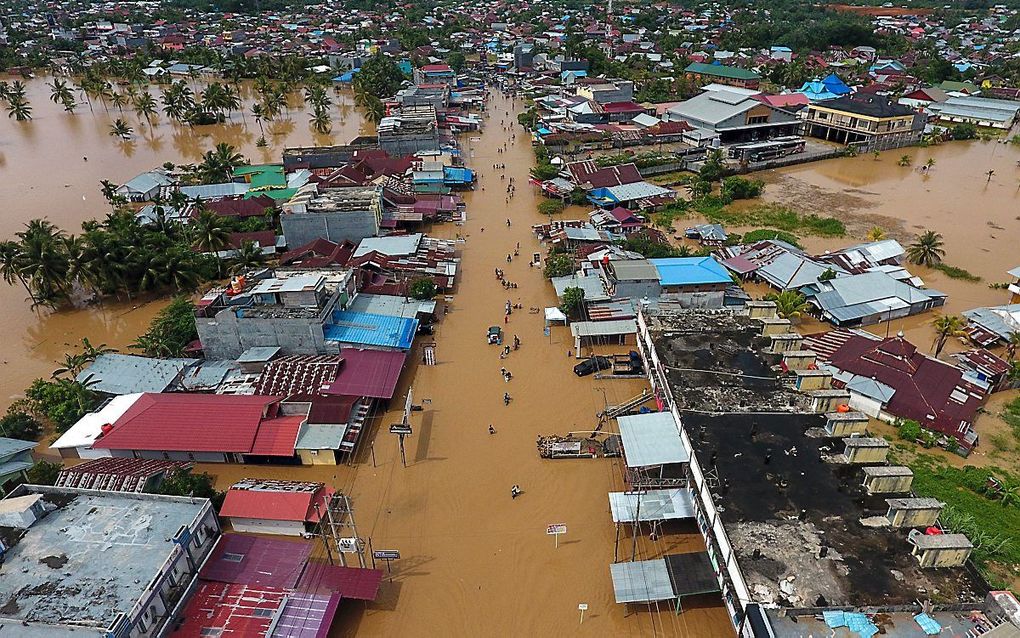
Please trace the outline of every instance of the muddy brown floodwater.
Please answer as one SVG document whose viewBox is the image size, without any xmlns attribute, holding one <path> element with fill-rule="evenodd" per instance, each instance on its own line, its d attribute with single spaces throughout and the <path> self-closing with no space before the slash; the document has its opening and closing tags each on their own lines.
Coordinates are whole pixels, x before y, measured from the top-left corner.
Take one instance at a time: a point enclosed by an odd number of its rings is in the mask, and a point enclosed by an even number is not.
<svg viewBox="0 0 1020 638">
<path fill-rule="evenodd" d="M 614 534 L 606 493 L 624 488 L 619 460 L 541 460 L 536 449 L 536 436 L 593 429 L 598 411 L 639 393 L 647 384 L 641 380 L 601 380 L 573 376 L 569 329 L 556 326 L 546 338 L 542 316 L 527 310 L 556 304 L 553 290 L 537 268 L 528 268 L 527 256 L 541 249 L 529 226 L 544 220 L 535 210 L 539 198 L 526 183 L 533 158 L 528 139 L 518 127 L 505 132 L 500 121 L 512 119 L 510 102 L 497 97 L 490 105 L 485 132 L 460 140 L 472 166 L 481 172 L 479 189 L 466 195 L 469 219 L 463 227 L 437 226 L 432 233 L 445 236 L 464 235 L 460 280 L 449 312 L 437 327 L 437 366 L 414 365 L 402 375 L 399 396 L 413 384 L 414 398 L 424 409 L 412 415 L 413 436 L 407 440 L 408 467 L 402 467 L 396 438 L 386 430 L 400 419 L 398 398 L 392 410 L 377 420 L 354 464 L 337 468 L 256 468 L 205 465 L 222 486 L 251 473 L 328 481 L 352 495 L 359 535 L 371 537 L 375 549 L 398 549 L 403 557 L 394 564 L 393 582 L 384 582 L 379 601 L 371 605 L 345 604 L 332 636 L 502 636 L 547 635 L 724 637 L 734 635 L 717 595 L 687 602 L 681 616 L 668 609 L 630 612 L 614 602 L 609 566 L 613 562 Z M 653 542 L 644 534 L 637 544 L 638 560 L 704 548 L 696 529 L 676 529 Z M 508 341 L 518 334 L 523 346 L 504 361 L 484 339 L 488 325 L 503 325 L 503 306 L 507 299 L 523 305 L 504 327 Z M 568 529 L 557 550 L 545 530 L 550 523 L 565 523 Z M 508 294 L 493 275 L 497 266 L 520 287 Z M 509 265 L 504 258 L 520 241 L 522 254 Z M 508 205 L 505 192 L 511 175 L 518 190 Z M 623 534 L 620 557 L 631 552 L 631 536 Z M 519 484 L 524 493 L 514 501 L 509 494 L 512 485 Z M 578 603 L 590 605 L 579 627 Z M 502 380 L 500 366 L 514 374 L 509 384 Z M 514 398 L 508 408 L 502 402 L 504 391 Z M 373 443 L 378 467 L 373 467 L 369 445 Z M 505 153 L 496 152 L 516 132 Z M 493 170 L 493 163 L 506 163 L 506 171 Z"/>
<path fill-rule="evenodd" d="M 323 136 L 311 130 L 300 94 L 291 95 L 291 110 L 273 122 L 264 123 L 268 148 L 255 147 L 260 131 L 252 116 L 235 113 L 227 124 L 191 127 L 174 123 L 162 114 L 154 118 L 151 127 L 127 107 L 123 113 L 96 100 L 91 109 L 84 101 L 72 115 L 49 100 L 48 77 L 27 81 L 27 97 L 33 108 L 33 121 L 18 122 L 6 117 L 0 118 L 0 200 L 6 203 L 0 219 L 0 240 L 11 238 L 31 219 L 45 217 L 68 232 L 78 233 L 82 221 L 105 215 L 109 207 L 100 194 L 100 179 L 120 183 L 166 162 L 183 163 L 198 162 L 202 154 L 220 142 L 230 143 L 253 162 L 279 162 L 283 147 L 345 143 L 357 135 L 372 132 L 354 108 L 350 94 L 334 95 L 332 134 Z M 142 331 L 164 302 L 144 299 L 123 303 L 107 303 L 75 311 L 32 310 L 22 287 L 0 284 L 0 323 L 7 335 L 0 362 L 0 409 L 23 394 L 23 390 L 35 377 L 48 377 L 65 353 L 79 347 L 82 336 L 123 350 Z M 110 125 L 119 116 L 135 129 L 134 140 L 122 143 L 109 135 Z M 249 86 L 241 85 L 246 114 L 254 96 Z M 151 87 L 150 91 L 159 101 L 159 88 Z M 202 87 L 192 82 L 195 92 Z"/>
</svg>

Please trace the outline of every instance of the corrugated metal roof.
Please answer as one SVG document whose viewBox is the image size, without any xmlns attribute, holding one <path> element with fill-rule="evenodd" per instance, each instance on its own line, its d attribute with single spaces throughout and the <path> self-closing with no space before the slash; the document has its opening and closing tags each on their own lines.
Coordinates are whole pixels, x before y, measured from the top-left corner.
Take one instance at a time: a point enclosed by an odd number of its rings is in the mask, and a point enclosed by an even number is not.
<svg viewBox="0 0 1020 638">
<path fill-rule="evenodd" d="M 227 492 L 219 513 L 221 517 L 231 517 L 281 521 L 316 522 L 319 518 L 315 510 L 315 504 L 319 505 L 321 512 L 325 499 L 333 492 L 323 484 L 312 484 L 293 481 L 268 481 L 263 485 L 247 480 L 231 487 Z"/>
<path fill-rule="evenodd" d="M 99 355 L 91 365 L 76 376 L 76 381 L 87 384 L 91 390 L 108 394 L 119 395 L 143 392 L 163 392 L 174 382 L 185 368 L 194 363 L 193 359 L 160 359 L 127 354 L 108 353 Z"/>
<path fill-rule="evenodd" d="M 392 398 L 398 380 L 407 356 L 406 352 L 348 348 L 342 348 L 341 353 L 344 363 L 339 374 L 327 392 L 329 394 L 388 399 Z"/>
<path fill-rule="evenodd" d="M 663 558 L 653 560 L 617 563 L 610 565 L 616 603 L 639 603 L 669 600 L 676 598 L 674 593 L 666 563 Z"/>
<path fill-rule="evenodd" d="M 649 260 L 658 271 L 661 285 L 665 286 L 680 285 L 690 285 L 724 283 L 730 283 L 732 280 L 725 268 L 709 255 L 705 257 L 666 258 Z"/>
<path fill-rule="evenodd" d="M 417 319 L 347 311 L 339 311 L 334 313 L 331 324 L 324 326 L 324 337 L 327 341 L 393 348 L 405 350 L 411 347 L 418 325 Z"/>
<path fill-rule="evenodd" d="M 571 332 L 574 337 L 590 337 L 632 334 L 637 332 L 637 325 L 635 319 L 628 319 L 624 320 L 598 321 L 586 321 L 574 322 L 570 324 Z"/>
<path fill-rule="evenodd" d="M 609 492 L 609 498 L 613 522 L 630 522 L 637 520 L 641 522 L 693 518 L 695 514 L 692 492 L 686 488 L 650 490 L 642 492 Z"/>
<path fill-rule="evenodd" d="M 87 446 L 91 445 L 101 434 L 103 424 L 114 424 L 121 416 L 125 414 L 138 399 L 142 397 L 142 392 L 128 395 L 116 396 L 96 411 L 86 414 L 58 438 L 49 448 L 54 449 L 66 449 Z"/>
<path fill-rule="evenodd" d="M 306 421 L 306 416 L 285 416 L 261 421 L 259 425 L 250 453 L 254 455 L 266 456 L 285 457 L 293 456 L 300 426 Z"/>
<path fill-rule="evenodd" d="M 371 237 L 362 239 L 354 253 L 353 259 L 374 251 L 381 254 L 395 256 L 409 255 L 416 252 L 423 236 L 420 232 L 415 234 L 380 237 Z"/>
<path fill-rule="evenodd" d="M 618 423 L 623 444 L 627 467 L 641 467 L 690 462 L 691 454 L 682 441 L 677 423 L 671 414 L 667 412 L 652 413 L 618 417 Z"/>
<path fill-rule="evenodd" d="M 251 451 L 268 406 L 278 401 L 280 397 L 193 394 L 160 394 L 146 393 L 140 395 L 127 411 L 117 419 L 112 430 L 94 443 L 93 447 L 100 449 L 247 453 Z"/>
</svg>

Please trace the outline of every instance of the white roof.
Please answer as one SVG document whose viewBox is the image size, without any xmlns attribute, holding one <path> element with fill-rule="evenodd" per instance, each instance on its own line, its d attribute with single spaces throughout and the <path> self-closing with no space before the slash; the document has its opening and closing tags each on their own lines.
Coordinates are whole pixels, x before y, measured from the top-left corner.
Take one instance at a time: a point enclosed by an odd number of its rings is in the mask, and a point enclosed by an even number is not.
<svg viewBox="0 0 1020 638">
<path fill-rule="evenodd" d="M 321 273 L 313 272 L 314 273 L 300 274 L 284 277 L 276 277 L 263 280 L 250 290 L 250 294 L 266 294 L 286 292 L 298 292 L 311 289 L 316 289 L 325 278 Z"/>
<path fill-rule="evenodd" d="M 141 397 L 143 393 L 134 393 L 115 397 L 99 410 L 85 415 L 71 427 L 50 446 L 51 449 L 63 449 L 90 446 L 101 434 L 103 425 L 114 423 Z"/>
<path fill-rule="evenodd" d="M 682 441 L 677 423 L 670 412 L 652 413 L 618 417 L 618 421 L 627 467 L 640 467 L 689 462 L 692 455 Z"/>
<path fill-rule="evenodd" d="M 378 237 L 363 238 L 352 256 L 356 258 L 373 251 L 386 255 L 407 255 L 415 253 L 423 236 L 422 232 L 409 235 Z"/>
<path fill-rule="evenodd" d="M 544 309 L 545 321 L 566 321 L 567 319 L 566 315 L 559 308 L 555 307 L 547 307 Z"/>
</svg>

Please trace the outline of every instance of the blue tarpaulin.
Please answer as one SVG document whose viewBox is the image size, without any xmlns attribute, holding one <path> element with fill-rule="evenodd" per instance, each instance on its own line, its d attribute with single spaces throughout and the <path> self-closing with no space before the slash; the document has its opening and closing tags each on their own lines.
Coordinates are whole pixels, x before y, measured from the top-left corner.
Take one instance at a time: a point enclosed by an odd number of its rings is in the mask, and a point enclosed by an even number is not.
<svg viewBox="0 0 1020 638">
<path fill-rule="evenodd" d="M 347 311 L 334 312 L 332 324 L 325 325 L 323 329 L 325 341 L 391 348 L 406 350 L 411 347 L 418 325 L 417 319 Z"/>
<path fill-rule="evenodd" d="M 939 635 L 943 629 L 939 623 L 924 612 L 913 617 L 915 621 L 919 625 L 926 635 Z"/>
<path fill-rule="evenodd" d="M 448 166 L 443 168 L 443 174 L 444 182 L 448 184 L 470 184 L 473 180 L 473 173 L 471 169 L 460 167 L 450 167 Z"/>
</svg>

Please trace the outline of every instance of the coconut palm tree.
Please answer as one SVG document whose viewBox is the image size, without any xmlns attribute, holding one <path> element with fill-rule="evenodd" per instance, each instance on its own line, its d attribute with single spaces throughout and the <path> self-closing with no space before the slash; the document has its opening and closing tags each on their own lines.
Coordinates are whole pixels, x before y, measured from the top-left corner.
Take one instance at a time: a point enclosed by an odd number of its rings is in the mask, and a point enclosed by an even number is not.
<svg viewBox="0 0 1020 638">
<path fill-rule="evenodd" d="M 259 127 L 263 138 L 265 134 L 262 122 L 267 116 L 264 106 L 260 103 L 256 103 L 251 106 L 251 113 Z"/>
<path fill-rule="evenodd" d="M 204 179 L 209 182 L 228 180 L 232 177 L 233 171 L 236 167 L 246 163 L 244 156 L 237 152 L 233 146 L 222 142 L 217 144 L 214 150 L 208 151 L 204 154 L 202 163 L 198 165 L 197 170 Z"/>
<path fill-rule="evenodd" d="M 329 133 L 331 129 L 331 119 L 328 112 L 320 109 L 316 109 L 313 116 L 310 120 L 310 122 L 315 131 L 321 134 L 325 135 Z"/>
<path fill-rule="evenodd" d="M 33 295 L 29 285 L 22 272 L 23 261 L 21 245 L 17 242 L 11 241 L 0 242 L 0 276 L 8 285 L 12 285 L 15 280 L 19 281 L 30 295 Z"/>
<path fill-rule="evenodd" d="M 911 166 L 912 162 L 912 156 L 908 155 L 902 155 L 898 161 L 898 165 L 902 167 L 907 167 Z"/>
<path fill-rule="evenodd" d="M 963 318 L 955 315 L 943 315 L 933 319 L 932 324 L 936 332 L 936 337 L 933 343 L 934 356 L 938 357 L 945 345 L 948 338 L 963 335 L 966 322 Z"/>
<path fill-rule="evenodd" d="M 102 195 L 108 202 L 112 203 L 116 193 L 117 185 L 105 179 L 100 181 Z"/>
<path fill-rule="evenodd" d="M 870 241 L 875 242 L 885 239 L 886 235 L 885 231 L 881 228 L 876 226 L 870 229 L 865 237 Z"/>
<path fill-rule="evenodd" d="M 776 304 L 777 309 L 777 313 L 780 317 L 793 320 L 799 318 L 809 307 L 804 295 L 794 290 L 788 290 L 777 293 L 773 293 L 766 295 L 765 300 L 772 301 Z"/>
<path fill-rule="evenodd" d="M 58 78 L 55 78 L 51 84 L 47 84 L 51 90 L 50 99 L 54 104 L 72 102 L 74 101 L 73 93 L 68 86 L 66 81 L 63 81 Z"/>
<path fill-rule="evenodd" d="M 130 139 L 134 131 L 132 127 L 127 124 L 128 123 L 118 117 L 111 126 L 109 133 L 110 136 L 120 137 L 122 139 L 126 140 Z"/>
<path fill-rule="evenodd" d="M 190 225 L 195 249 L 201 252 L 218 252 L 229 246 L 229 232 L 222 217 L 207 209 L 201 209 Z"/>
<path fill-rule="evenodd" d="M 21 246 L 21 273 L 29 282 L 30 293 L 33 299 L 34 305 L 54 305 L 66 295 L 68 263 L 63 248 L 63 233 L 50 222 L 39 218 L 26 223 L 26 230 L 17 233 Z"/>
<path fill-rule="evenodd" d="M 127 103 L 127 99 L 125 95 L 116 91 L 111 94 L 111 101 L 114 106 L 121 112 L 123 111 L 123 106 Z"/>
<path fill-rule="evenodd" d="M 28 101 L 23 96 L 17 95 L 12 95 L 8 100 L 7 108 L 8 110 L 8 117 L 12 117 L 18 121 L 28 121 L 32 119 L 32 108 Z"/>
<path fill-rule="evenodd" d="M 236 252 L 230 264 L 230 272 L 233 274 L 243 273 L 257 267 L 263 262 L 264 256 L 260 247 L 254 242 L 249 240 L 245 240 Z"/>
<path fill-rule="evenodd" d="M 151 117 L 157 113 L 157 103 L 151 94 L 147 91 L 144 91 L 133 100 L 134 108 L 139 116 L 145 119 L 151 131 L 152 126 Z"/>
<path fill-rule="evenodd" d="M 914 242 L 908 246 L 906 253 L 909 260 L 912 263 L 929 267 L 933 267 L 941 263 L 945 253 L 942 234 L 929 230 L 917 236 Z"/>
<path fill-rule="evenodd" d="M 385 115 L 385 106 L 381 100 L 373 96 L 369 96 L 370 99 L 365 107 L 365 116 L 374 123 L 378 124 Z"/>
<path fill-rule="evenodd" d="M 925 163 L 924 165 L 926 169 L 930 169 L 931 168 L 936 164 L 936 160 L 933 158 L 928 158 Z"/>
<path fill-rule="evenodd" d="M 1017 348 L 1020 347 L 1020 331 L 1011 331 L 1008 335 L 1006 343 L 1006 350 L 1007 358 L 1011 363 L 1015 358 Z"/>
</svg>

